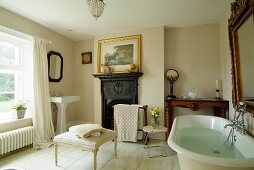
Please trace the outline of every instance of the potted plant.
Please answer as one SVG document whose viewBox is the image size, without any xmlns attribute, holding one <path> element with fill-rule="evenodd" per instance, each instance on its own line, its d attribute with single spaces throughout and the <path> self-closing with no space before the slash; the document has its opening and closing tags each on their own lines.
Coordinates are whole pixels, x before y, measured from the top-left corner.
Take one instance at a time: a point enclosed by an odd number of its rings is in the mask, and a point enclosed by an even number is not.
<svg viewBox="0 0 254 170">
<path fill-rule="evenodd" d="M 12 111 L 12 116 L 13 118 L 22 119 L 24 118 L 27 107 L 26 109 L 25 105 L 26 107 L 26 103 L 22 102 L 16 102 L 12 105 L 12 109 L 11 113 Z"/>
</svg>

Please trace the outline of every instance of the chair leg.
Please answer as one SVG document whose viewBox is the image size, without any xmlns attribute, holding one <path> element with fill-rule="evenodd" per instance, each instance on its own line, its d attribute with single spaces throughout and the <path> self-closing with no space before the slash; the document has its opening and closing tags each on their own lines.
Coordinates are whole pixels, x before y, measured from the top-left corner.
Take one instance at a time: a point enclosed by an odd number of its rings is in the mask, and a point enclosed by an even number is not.
<svg viewBox="0 0 254 170">
<path fill-rule="evenodd" d="M 56 143 L 54 144 L 55 158 L 55 164 L 57 167 L 58 157 L 58 144 Z"/>
<path fill-rule="evenodd" d="M 93 152 L 94 154 L 94 170 L 96 170 L 97 166 L 97 151 L 99 150 L 95 149 Z"/>
<path fill-rule="evenodd" d="M 114 148 L 115 158 L 117 158 L 117 137 L 115 137 L 114 142 Z"/>
</svg>

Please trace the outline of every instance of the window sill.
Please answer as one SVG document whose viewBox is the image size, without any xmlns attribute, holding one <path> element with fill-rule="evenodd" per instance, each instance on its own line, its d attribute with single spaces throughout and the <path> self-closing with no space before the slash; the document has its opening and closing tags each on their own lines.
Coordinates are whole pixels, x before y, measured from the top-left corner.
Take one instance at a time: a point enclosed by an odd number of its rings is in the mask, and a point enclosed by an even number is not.
<svg viewBox="0 0 254 170">
<path fill-rule="evenodd" d="M 33 125 L 32 120 L 32 118 L 25 118 L 23 119 L 14 119 L 2 121 L 0 123 L 0 133 L 8 131 L 13 130 L 24 127 L 28 126 L 32 126 Z"/>
<path fill-rule="evenodd" d="M 3 123 L 15 121 L 20 119 L 13 118 L 11 112 L 3 112 L 1 113 L 0 114 L 0 124 Z M 24 119 L 28 119 L 31 118 L 30 114 L 28 113 L 27 112 Z"/>
</svg>

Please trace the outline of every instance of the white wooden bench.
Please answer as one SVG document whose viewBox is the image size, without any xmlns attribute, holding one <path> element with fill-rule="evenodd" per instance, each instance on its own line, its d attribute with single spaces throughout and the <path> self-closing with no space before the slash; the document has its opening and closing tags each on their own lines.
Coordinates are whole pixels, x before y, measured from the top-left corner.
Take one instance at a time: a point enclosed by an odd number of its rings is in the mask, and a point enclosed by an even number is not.
<svg viewBox="0 0 254 170">
<path fill-rule="evenodd" d="M 66 132 L 58 135 L 54 137 L 55 155 L 55 165 L 57 165 L 58 157 L 58 145 L 63 145 L 71 147 L 79 148 L 83 150 L 93 152 L 94 156 L 94 170 L 96 170 L 97 162 L 97 153 L 99 149 L 100 146 L 108 141 L 113 140 L 114 140 L 114 148 L 115 158 L 117 155 L 117 134 L 116 132 L 111 130 L 106 129 L 101 132 L 100 136 L 92 136 L 88 138 L 81 138 L 77 137 L 75 133 L 71 132 Z"/>
</svg>

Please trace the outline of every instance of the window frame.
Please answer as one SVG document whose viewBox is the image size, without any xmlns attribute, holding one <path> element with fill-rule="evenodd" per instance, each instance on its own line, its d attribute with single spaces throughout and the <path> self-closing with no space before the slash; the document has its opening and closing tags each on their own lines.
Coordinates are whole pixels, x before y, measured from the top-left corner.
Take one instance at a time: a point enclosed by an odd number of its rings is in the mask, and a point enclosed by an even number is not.
<svg viewBox="0 0 254 170">
<path fill-rule="evenodd" d="M 22 43 L 17 43 L 17 41 L 11 34 L 10 37 L 12 38 L 2 37 L 0 34 L 0 40 L 8 43 L 14 46 L 15 48 L 15 64 L 4 64 L 0 63 L 0 72 L 3 73 L 14 73 L 15 79 L 15 88 L 14 93 L 15 97 L 14 100 L 16 101 L 23 100 L 23 93 L 24 71 L 23 63 L 24 57 L 23 48 Z M 0 111 L 0 113 L 7 113 L 5 112 L 4 112 Z"/>
</svg>

